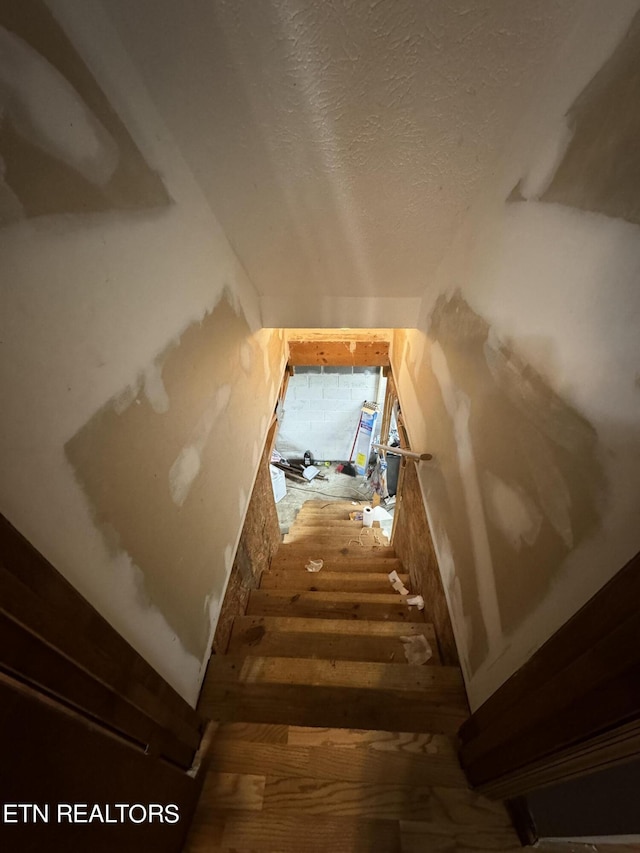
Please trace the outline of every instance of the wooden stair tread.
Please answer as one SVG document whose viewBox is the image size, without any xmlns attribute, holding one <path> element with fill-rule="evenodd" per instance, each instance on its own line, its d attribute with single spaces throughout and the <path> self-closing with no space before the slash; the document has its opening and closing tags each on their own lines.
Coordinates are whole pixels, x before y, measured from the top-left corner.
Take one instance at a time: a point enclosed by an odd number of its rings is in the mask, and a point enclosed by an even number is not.
<svg viewBox="0 0 640 853">
<path fill-rule="evenodd" d="M 371 749 L 352 750 L 341 747 L 319 746 L 306 746 L 226 740 L 215 740 L 210 754 L 211 765 L 218 772 L 259 775 L 264 774 L 270 777 L 312 777 L 323 780 L 357 782 L 366 781 L 390 784 L 402 784 L 410 780 L 412 785 L 436 785 L 467 788 L 467 782 L 455 754 L 430 755 L 423 753 L 382 752 Z"/>
<path fill-rule="evenodd" d="M 265 812 L 254 812 L 230 811 L 224 816 L 215 811 L 213 803 L 201 800 L 198 812 L 201 823 L 192 829 L 185 853 L 270 853 L 302 853 L 328 853 L 371 853 L 374 838 L 376 853 L 400 853 L 400 839 L 398 822 L 379 820 L 365 822 L 348 818 L 317 816 L 313 821 L 313 832 L 309 832 L 309 816 Z"/>
<path fill-rule="evenodd" d="M 324 499 L 309 499 L 303 503 L 300 511 L 306 511 L 311 509 L 328 510 L 326 509 L 337 510 L 346 509 L 350 511 L 368 504 L 370 502 L 365 499 L 356 499 L 355 496 L 353 500 L 347 499 L 328 500 Z"/>
<path fill-rule="evenodd" d="M 365 506 L 369 503 L 349 504 L 347 506 L 342 505 L 337 507 L 333 505 L 329 505 L 324 507 L 309 507 L 306 503 L 297 513 L 295 518 L 304 518 L 311 517 L 326 518 L 349 519 L 350 514 L 356 512 L 363 512 Z"/>
<path fill-rule="evenodd" d="M 430 851 L 476 853 L 521 853 L 522 848 L 512 827 L 484 827 L 480 813 L 474 825 L 411 820 L 367 819 L 353 817 L 314 815 L 312 823 L 313 831 L 309 833 L 309 816 L 305 814 L 296 815 L 267 809 L 257 812 L 230 811 L 223 815 L 215 810 L 212 803 L 203 802 L 199 808 L 201 823 L 195 824 L 184 853 L 251 853 L 276 851 L 285 853 L 328 853 L 372 853 L 424 853 Z M 566 844 L 541 842 L 535 848 L 541 853 L 566 853 Z"/>
<path fill-rule="evenodd" d="M 236 617 L 236 622 L 242 627 L 250 627 L 263 624 L 268 630 L 299 633 L 316 633 L 320 631 L 330 634 L 342 634 L 346 631 L 353 635 L 360 636 L 400 636 L 424 634 L 428 639 L 434 636 L 434 629 L 431 623 L 423 622 L 409 623 L 388 621 L 366 620 L 354 621 L 352 625 L 345 626 L 344 620 L 327 618 L 321 619 L 292 616 L 250 616 Z"/>
<path fill-rule="evenodd" d="M 351 538 L 356 541 L 355 547 L 390 547 L 387 542 L 379 544 L 385 537 L 383 531 L 377 528 L 365 528 L 361 526 L 351 527 L 341 527 L 331 528 L 327 524 L 321 527 L 305 528 L 296 529 L 293 525 L 289 533 L 283 535 L 283 544 L 289 544 L 306 540 L 316 541 L 330 545 L 334 540 L 338 543 L 336 547 L 341 547 L 341 541 L 347 546 Z M 374 538 L 374 533 L 380 538 Z"/>
<path fill-rule="evenodd" d="M 446 756 L 457 760 L 457 750 L 456 739 L 446 735 L 439 734 L 374 730 L 313 727 L 233 722 L 220 724 L 216 729 L 214 743 L 233 741 L 270 744 L 288 744 L 293 746 L 341 748 L 351 753 L 355 750 L 417 754 L 425 756 Z"/>
<path fill-rule="evenodd" d="M 454 787 L 435 787 L 424 785 L 390 784 L 370 781 L 349 782 L 297 777 L 267 777 L 264 792 L 262 810 L 311 815 L 344 816 L 394 820 L 416 820 L 472 826 L 479 823 L 487 827 L 504 828 L 509 827 L 509 819 L 502 804 L 489 801 L 472 791 Z"/>
<path fill-rule="evenodd" d="M 288 726 L 286 741 L 277 741 L 300 746 L 327 746 L 350 750 L 368 750 L 386 752 L 417 753 L 423 755 L 448 756 L 457 760 L 457 743 L 455 738 L 441 734 L 371 730 Z M 270 731 L 274 727 L 263 726 L 264 733 L 263 742 L 275 742 L 267 739 Z M 225 727 L 219 726 L 216 737 Z"/>
<path fill-rule="evenodd" d="M 284 615 L 329 618 L 354 619 L 378 619 L 391 621 L 424 622 L 423 613 L 416 607 L 409 607 L 398 593 L 390 594 L 330 592 L 297 592 L 292 594 L 290 590 L 270 589 L 253 589 L 250 593 L 245 615 Z"/>
<path fill-rule="evenodd" d="M 367 547 L 356 545 L 328 545 L 324 542 L 318 543 L 311 541 L 300 541 L 282 544 L 276 553 L 274 561 L 289 557 L 306 557 L 327 559 L 337 559 L 344 558 L 360 560 L 374 558 L 378 560 L 386 558 L 396 558 L 395 550 L 389 546 Z"/>
<path fill-rule="evenodd" d="M 309 659 L 323 659 L 395 663 L 399 665 L 406 665 L 403 643 L 397 638 L 367 637 L 351 637 L 347 635 L 303 634 L 273 632 L 267 632 L 257 641 L 246 641 L 241 633 L 232 637 L 229 646 L 229 653 L 241 653 L 249 655 L 262 656 L 295 657 L 302 654 Z M 436 665 L 438 661 L 432 658 L 429 664 Z"/>
<path fill-rule="evenodd" d="M 230 741 L 236 742 L 240 741 L 254 743 L 274 743 L 285 744 L 289 741 L 290 727 L 286 725 L 263 724 L 259 723 L 229 722 L 218 725 L 213 743 L 218 744 Z M 300 729 L 300 738 L 304 739 L 306 735 L 307 729 Z M 305 741 L 302 745 L 307 745 Z"/>
<path fill-rule="evenodd" d="M 327 571 L 323 568 L 320 572 L 311 573 L 304 569 L 278 569 L 265 572 L 261 575 L 260 589 L 290 589 L 294 590 L 343 591 L 388 593 L 392 589 L 387 572 L 371 572 Z M 407 587 L 410 582 L 409 577 L 406 573 L 398 576 Z"/>
<path fill-rule="evenodd" d="M 351 623 L 345 620 L 309 619 L 290 617 L 235 617 L 228 652 L 262 656 L 324 658 L 322 659 L 382 662 L 406 665 L 405 648 L 399 637 L 422 635 L 428 640 L 434 654 L 427 665 L 438 665 L 440 660 L 433 626 L 427 623 L 396 623 L 367 621 Z M 376 632 L 376 626 L 391 630 Z M 366 630 L 354 631 L 355 627 Z"/>
<path fill-rule="evenodd" d="M 309 529 L 311 532 L 326 529 L 352 530 L 358 532 L 362 529 L 362 521 L 354 521 L 347 519 L 327 519 L 311 517 L 305 517 L 303 518 L 297 517 L 291 525 L 290 529 Z"/>
<path fill-rule="evenodd" d="M 272 560 L 270 566 L 271 570 L 278 570 L 292 568 L 304 569 L 309 559 L 323 559 L 323 571 L 338 571 L 347 570 L 351 572 L 359 571 L 370 572 L 382 572 L 387 573 L 393 570 L 403 572 L 401 561 L 396 557 L 380 556 L 374 552 L 370 554 L 353 557 L 346 556 L 340 553 L 329 555 L 324 551 L 322 557 L 319 553 L 314 557 L 306 553 L 294 552 L 285 552 L 282 546 Z"/>
<path fill-rule="evenodd" d="M 340 551 L 344 548 L 351 549 L 356 548 L 364 553 L 374 553 L 384 548 L 392 550 L 388 544 L 388 540 L 381 540 L 377 544 L 372 541 L 359 540 L 357 534 L 346 533 L 342 535 L 330 532 L 321 536 L 295 532 L 283 534 L 282 546 L 295 546 L 299 548 L 306 548 L 310 546 L 317 550 L 319 548 L 328 551 Z M 395 552 L 387 556 L 396 556 Z"/>
</svg>

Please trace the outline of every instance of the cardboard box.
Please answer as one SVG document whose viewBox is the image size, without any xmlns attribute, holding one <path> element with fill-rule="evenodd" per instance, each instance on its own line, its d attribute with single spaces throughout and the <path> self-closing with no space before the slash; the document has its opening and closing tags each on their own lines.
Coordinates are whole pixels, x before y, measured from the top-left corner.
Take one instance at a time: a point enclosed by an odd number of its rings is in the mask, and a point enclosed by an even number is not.
<svg viewBox="0 0 640 853">
<path fill-rule="evenodd" d="M 280 469 L 270 464 L 270 470 L 274 499 L 276 504 L 286 496 L 286 480 L 284 472 Z"/>
<path fill-rule="evenodd" d="M 358 474 L 362 475 L 366 474 L 371 448 L 374 428 L 377 420 L 378 414 L 377 405 L 374 403 L 365 402 L 361 411 L 360 421 L 355 446 L 355 468 Z"/>
</svg>

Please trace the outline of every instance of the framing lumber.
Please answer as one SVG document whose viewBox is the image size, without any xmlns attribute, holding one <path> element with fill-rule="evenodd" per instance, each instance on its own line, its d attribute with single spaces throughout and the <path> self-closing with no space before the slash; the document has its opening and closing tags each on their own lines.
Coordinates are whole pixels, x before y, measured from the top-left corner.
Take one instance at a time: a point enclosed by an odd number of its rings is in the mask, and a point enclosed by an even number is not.
<svg viewBox="0 0 640 853">
<path fill-rule="evenodd" d="M 289 341 L 289 364 L 293 366 L 361 366 L 372 367 L 389 365 L 389 343 L 385 341 Z"/>
</svg>

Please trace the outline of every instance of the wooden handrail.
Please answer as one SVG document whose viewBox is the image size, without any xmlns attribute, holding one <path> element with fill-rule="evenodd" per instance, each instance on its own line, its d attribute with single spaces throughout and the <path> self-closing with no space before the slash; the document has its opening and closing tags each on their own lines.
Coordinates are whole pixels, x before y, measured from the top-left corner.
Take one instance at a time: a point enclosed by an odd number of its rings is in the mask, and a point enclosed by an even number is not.
<svg viewBox="0 0 640 853">
<path fill-rule="evenodd" d="M 373 449 L 397 455 L 417 461 L 428 461 L 433 459 L 432 454 L 426 453 L 419 454 L 409 450 L 404 449 L 400 447 L 393 447 L 381 444 L 373 444 Z"/>
</svg>

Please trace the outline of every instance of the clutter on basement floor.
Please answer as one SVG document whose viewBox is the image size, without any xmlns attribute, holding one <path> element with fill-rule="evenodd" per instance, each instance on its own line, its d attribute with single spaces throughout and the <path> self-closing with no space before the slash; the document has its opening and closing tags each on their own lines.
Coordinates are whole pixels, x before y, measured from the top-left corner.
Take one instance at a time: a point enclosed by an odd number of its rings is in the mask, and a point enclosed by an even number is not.
<svg viewBox="0 0 640 853">
<path fill-rule="evenodd" d="M 372 497 L 372 490 L 362 477 L 345 477 L 337 472 L 338 463 L 332 462 L 327 465 L 323 461 L 313 460 L 313 466 L 321 472 L 310 481 L 303 476 L 302 471 L 305 467 L 303 463 L 301 469 L 297 469 L 298 460 L 285 460 L 278 454 L 280 464 L 277 469 L 282 470 L 287 480 L 286 495 L 276 503 L 281 532 L 286 533 L 292 525 L 299 510 L 304 502 L 310 499 L 325 499 L 329 502 L 337 500 L 345 500 L 363 502 L 370 501 Z M 293 463 L 287 466 L 284 462 Z"/>
</svg>

